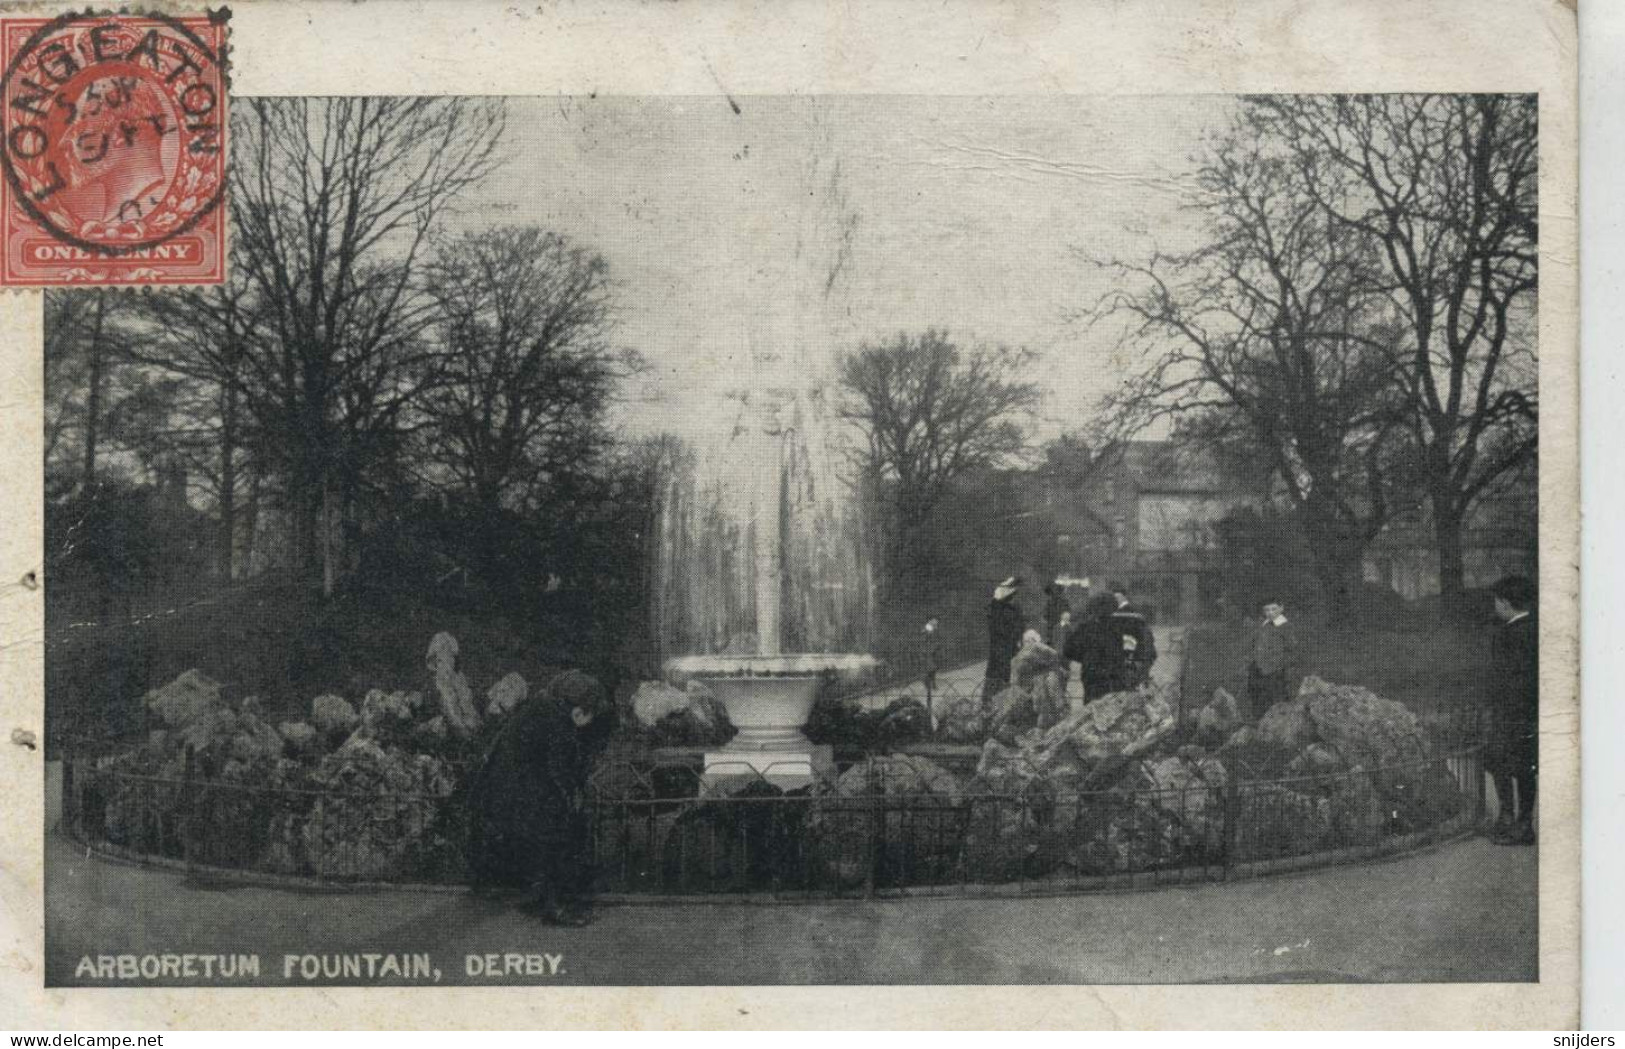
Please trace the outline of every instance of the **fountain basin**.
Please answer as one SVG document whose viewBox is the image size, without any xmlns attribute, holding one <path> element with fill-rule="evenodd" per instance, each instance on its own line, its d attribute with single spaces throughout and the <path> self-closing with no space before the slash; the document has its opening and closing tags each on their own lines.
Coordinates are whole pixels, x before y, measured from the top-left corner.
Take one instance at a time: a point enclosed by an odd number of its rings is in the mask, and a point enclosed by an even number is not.
<svg viewBox="0 0 1625 1049">
<path fill-rule="evenodd" d="M 823 680 L 832 675 L 838 680 L 859 680 L 873 673 L 878 664 L 874 657 L 858 654 L 803 653 L 774 656 L 692 655 L 666 661 L 665 674 L 673 684 L 681 687 L 691 680 L 701 680 L 720 700 L 740 734 L 726 748 L 729 752 L 806 750 L 811 745 L 802 733 Z"/>
<path fill-rule="evenodd" d="M 857 680 L 872 673 L 878 664 L 871 656 L 846 654 L 794 654 L 777 656 L 728 656 L 702 655 L 673 658 L 665 664 L 666 677 L 679 687 L 694 679 L 703 682 L 722 703 L 739 734 L 721 750 L 705 754 L 705 775 L 710 783 L 762 777 L 786 787 L 804 785 L 834 767 L 828 747 L 816 747 L 802 734 L 823 680 L 832 674 L 839 680 Z"/>
<path fill-rule="evenodd" d="M 808 676 L 796 677 L 783 676 L 770 678 L 750 677 L 713 678 L 705 682 L 726 709 L 730 720 L 738 730 L 738 735 L 724 748 L 731 751 L 780 751 L 803 750 L 810 744 L 802 732 L 817 696 L 821 678 Z"/>
</svg>

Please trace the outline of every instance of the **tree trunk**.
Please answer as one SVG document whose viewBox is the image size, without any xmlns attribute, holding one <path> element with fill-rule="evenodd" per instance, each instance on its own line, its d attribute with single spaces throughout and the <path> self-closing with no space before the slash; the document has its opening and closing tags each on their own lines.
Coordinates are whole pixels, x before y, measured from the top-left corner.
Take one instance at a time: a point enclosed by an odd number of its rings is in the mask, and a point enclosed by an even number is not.
<svg viewBox="0 0 1625 1049">
<path fill-rule="evenodd" d="M 233 580 L 234 550 L 236 535 L 236 506 L 235 493 L 237 480 L 235 455 L 237 428 L 237 392 L 234 386 L 228 384 L 223 394 L 219 488 L 219 529 L 218 576 L 222 583 L 229 584 Z"/>
<path fill-rule="evenodd" d="M 299 450 L 289 464 L 285 501 L 292 533 L 290 577 L 300 587 L 319 587 L 322 575 L 323 467 L 308 445 Z"/>
<path fill-rule="evenodd" d="M 1311 510 L 1305 513 L 1306 534 L 1317 577 L 1321 584 L 1327 604 L 1328 619 L 1335 624 L 1347 623 L 1354 615 L 1363 577 L 1364 544 L 1350 534 L 1341 521 L 1327 518 Z"/>
<path fill-rule="evenodd" d="M 96 293 L 97 304 L 89 351 L 89 378 L 84 421 L 83 477 L 86 487 L 94 482 L 104 373 L 104 358 L 102 344 L 104 320 L 106 305 L 106 293 Z"/>
<path fill-rule="evenodd" d="M 237 559 L 237 563 L 247 575 L 254 571 L 254 555 L 257 535 L 259 511 L 259 500 L 262 480 L 259 470 L 250 465 L 250 474 L 249 487 L 242 517 L 242 543 L 241 554 Z"/>
<path fill-rule="evenodd" d="M 1442 499 L 1434 499 L 1433 516 L 1439 571 L 1441 607 L 1449 614 L 1460 615 L 1466 612 L 1466 599 L 1463 530 L 1463 515 L 1447 508 L 1441 509 Z"/>
<path fill-rule="evenodd" d="M 325 468 L 322 472 L 319 518 L 322 577 L 322 596 L 324 600 L 332 598 L 334 592 L 337 572 L 335 541 L 335 521 L 336 503 L 331 471 Z"/>
</svg>

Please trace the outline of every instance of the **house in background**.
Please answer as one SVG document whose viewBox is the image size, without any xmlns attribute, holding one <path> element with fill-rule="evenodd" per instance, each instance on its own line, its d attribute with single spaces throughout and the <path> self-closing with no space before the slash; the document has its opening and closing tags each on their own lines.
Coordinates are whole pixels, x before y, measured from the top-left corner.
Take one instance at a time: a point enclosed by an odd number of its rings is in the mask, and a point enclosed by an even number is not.
<svg viewBox="0 0 1625 1049">
<path fill-rule="evenodd" d="M 1161 441 L 1130 442 L 1119 455 L 1078 481 L 1046 470 L 1034 474 L 1030 489 L 1052 535 L 1049 563 L 1039 567 L 1040 576 L 1089 579 L 1095 592 L 1116 581 L 1127 585 L 1135 604 L 1156 622 L 1181 623 L 1216 617 L 1220 612 L 1224 577 L 1218 531 L 1219 522 L 1240 508 L 1261 508 L 1268 496 L 1267 481 L 1224 469 L 1215 457 Z"/>
<path fill-rule="evenodd" d="M 1027 514 L 1040 516 L 1049 538 L 1029 569 L 1039 578 L 1088 579 L 1097 592 L 1113 581 L 1125 582 L 1135 603 L 1156 621 L 1180 624 L 1221 617 L 1228 580 L 1219 531 L 1220 522 L 1238 511 L 1280 509 L 1282 498 L 1269 475 L 1227 466 L 1215 456 L 1162 441 L 1131 441 L 1110 464 L 1073 479 L 1049 470 L 1029 474 Z M 1536 574 L 1537 524 L 1535 475 L 1532 468 L 1478 503 L 1463 536 L 1466 586 L 1479 589 L 1510 573 Z M 1431 525 L 1423 505 L 1401 515 L 1373 541 L 1362 562 L 1365 580 L 1413 601 L 1440 593 L 1438 559 Z"/>
</svg>

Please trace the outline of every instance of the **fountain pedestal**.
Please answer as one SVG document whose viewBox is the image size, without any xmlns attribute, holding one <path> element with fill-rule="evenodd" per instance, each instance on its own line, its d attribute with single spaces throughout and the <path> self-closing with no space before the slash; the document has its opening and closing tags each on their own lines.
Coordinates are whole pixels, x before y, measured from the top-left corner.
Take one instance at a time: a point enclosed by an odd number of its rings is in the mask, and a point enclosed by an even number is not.
<svg viewBox="0 0 1625 1049">
<path fill-rule="evenodd" d="M 817 695 L 820 679 L 812 676 L 710 678 L 704 681 L 725 707 L 739 734 L 722 749 L 705 753 L 703 783 L 724 790 L 735 789 L 762 778 L 784 790 L 796 789 L 833 773 L 833 748 L 812 744 L 801 731 L 808 718 Z"/>
<path fill-rule="evenodd" d="M 752 783 L 764 780 L 787 792 L 834 776 L 835 767 L 832 747 L 808 743 L 805 748 L 794 751 L 772 752 L 755 752 L 727 749 L 705 752 L 701 783 L 709 790 L 731 793 Z"/>
</svg>

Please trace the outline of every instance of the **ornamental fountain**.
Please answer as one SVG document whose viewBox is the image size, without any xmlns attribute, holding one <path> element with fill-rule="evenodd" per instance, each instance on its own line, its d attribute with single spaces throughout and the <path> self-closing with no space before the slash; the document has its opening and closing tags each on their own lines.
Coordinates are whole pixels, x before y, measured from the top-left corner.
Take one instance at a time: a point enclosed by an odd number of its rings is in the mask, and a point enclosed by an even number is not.
<svg viewBox="0 0 1625 1049">
<path fill-rule="evenodd" d="M 664 661 L 665 675 L 676 685 L 702 681 L 723 704 L 739 734 L 723 748 L 704 754 L 706 780 L 724 784 L 763 777 L 785 788 L 804 785 L 833 767 L 829 748 L 814 745 L 801 733 L 822 685 L 829 680 L 853 680 L 871 673 L 877 662 L 864 652 L 872 639 L 873 587 L 859 507 L 838 473 L 830 413 L 820 390 L 771 387 L 732 394 L 739 411 L 734 426 L 719 445 L 676 464 L 663 494 L 656 610 L 657 633 L 668 651 L 683 652 Z"/>
<path fill-rule="evenodd" d="M 669 473 L 662 500 L 653 611 L 667 678 L 679 686 L 699 679 L 717 695 L 740 733 L 725 748 L 705 755 L 708 779 L 763 776 L 785 787 L 805 782 L 829 764 L 830 755 L 801 734 L 823 681 L 871 674 L 875 592 L 860 497 L 841 473 L 840 421 L 828 395 L 835 386 L 833 348 L 857 342 L 851 317 L 854 235 L 861 218 L 848 197 L 832 127 L 820 107 L 808 113 L 809 146 L 780 215 L 791 219 L 771 239 L 752 234 L 747 251 L 752 263 L 743 293 L 731 301 L 742 325 L 736 345 L 697 362 L 691 371 L 721 381 L 722 412 L 693 412 L 688 421 L 703 428 Z"/>
</svg>

